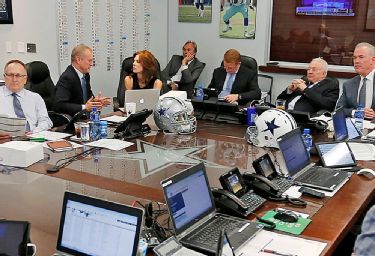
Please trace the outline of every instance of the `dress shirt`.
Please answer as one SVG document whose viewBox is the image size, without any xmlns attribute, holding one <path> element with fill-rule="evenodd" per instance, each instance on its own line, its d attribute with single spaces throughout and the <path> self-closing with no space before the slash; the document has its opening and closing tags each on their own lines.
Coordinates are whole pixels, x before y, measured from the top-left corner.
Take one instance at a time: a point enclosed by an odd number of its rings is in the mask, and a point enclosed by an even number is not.
<svg viewBox="0 0 375 256">
<path fill-rule="evenodd" d="M 362 256 L 370 256 L 374 255 L 375 235 L 375 206 L 372 206 L 368 212 L 367 213 L 362 223 L 361 230 L 361 234 L 358 235 L 356 239 L 354 249 L 355 255 Z"/>
<path fill-rule="evenodd" d="M 369 73 L 366 77 L 362 77 L 361 75 L 361 79 L 358 90 L 357 102 L 359 102 L 359 96 L 363 83 L 363 79 L 366 78 L 366 95 L 365 102 L 366 102 L 364 107 L 367 108 L 371 108 L 372 104 L 373 92 L 373 80 L 375 69 L 373 71 Z"/>
<path fill-rule="evenodd" d="M 82 85 L 82 79 L 85 79 L 85 75 L 77 69 L 72 65 L 74 69 L 77 73 L 81 83 Z M 83 103 L 82 108 L 83 111 L 86 107 Z"/>
<path fill-rule="evenodd" d="M 237 71 L 237 72 L 231 74 L 229 73 L 226 74 L 226 78 L 224 82 L 223 89 L 220 93 L 218 97 L 221 98 L 222 98 L 230 94 L 233 87 L 233 85 L 235 81 L 238 70 Z"/>
<path fill-rule="evenodd" d="M 287 110 L 288 109 L 293 110 L 295 106 L 295 105 L 297 102 L 302 96 L 303 95 L 300 95 L 296 96 L 293 100 L 289 102 Z M 320 81 L 317 82 L 308 86 L 307 88 L 311 88 L 316 84 L 320 82 Z M 292 91 L 288 89 L 287 88 L 287 93 L 290 94 L 294 92 Z M 309 83 L 311 83 L 310 81 Z"/>
<path fill-rule="evenodd" d="M 171 82 L 180 82 L 182 77 L 182 71 L 186 70 L 187 68 L 188 70 L 188 66 L 194 59 L 190 60 L 187 64 L 187 65 L 181 65 L 179 69 L 175 75 L 171 78 Z"/>
<path fill-rule="evenodd" d="M 50 129 L 52 126 L 52 122 L 49 118 L 45 103 L 40 95 L 25 89 L 23 89 L 17 93 L 20 103 L 27 121 L 30 127 L 30 131 L 34 133 L 37 132 Z M 13 105 L 13 99 L 12 92 L 5 86 L 0 86 L 0 114 L 9 116 L 10 117 L 17 117 Z"/>
</svg>

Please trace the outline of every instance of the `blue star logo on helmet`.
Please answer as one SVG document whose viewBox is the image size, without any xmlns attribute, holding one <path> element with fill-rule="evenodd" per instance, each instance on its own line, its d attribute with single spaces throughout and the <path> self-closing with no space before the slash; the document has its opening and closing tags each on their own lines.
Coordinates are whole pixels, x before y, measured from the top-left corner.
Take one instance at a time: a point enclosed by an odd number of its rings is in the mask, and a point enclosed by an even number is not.
<svg viewBox="0 0 375 256">
<path fill-rule="evenodd" d="M 159 115 L 161 116 L 165 116 L 166 110 L 165 108 L 160 108 L 158 111 Z"/>
<path fill-rule="evenodd" d="M 270 131 L 273 136 L 274 134 L 274 130 L 278 128 L 279 128 L 281 127 L 275 124 L 275 119 L 277 118 L 274 118 L 271 122 L 267 121 L 265 121 L 266 125 L 267 125 L 267 129 L 266 129 L 262 132 L 269 131 Z"/>
</svg>

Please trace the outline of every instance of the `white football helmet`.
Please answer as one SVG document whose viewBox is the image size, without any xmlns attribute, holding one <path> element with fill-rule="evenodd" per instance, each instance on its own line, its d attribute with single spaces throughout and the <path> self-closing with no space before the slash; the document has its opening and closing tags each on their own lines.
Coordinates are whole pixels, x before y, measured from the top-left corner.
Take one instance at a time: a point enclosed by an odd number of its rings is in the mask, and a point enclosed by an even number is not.
<svg viewBox="0 0 375 256">
<path fill-rule="evenodd" d="M 192 133 L 196 131 L 196 118 L 193 112 L 194 112 L 193 107 L 190 101 L 185 101 L 178 98 L 172 97 L 165 97 L 161 99 L 160 98 L 154 110 L 154 119 L 157 126 L 163 131 L 178 134 L 187 134 Z"/>
<path fill-rule="evenodd" d="M 269 109 L 261 114 L 255 121 L 257 135 L 251 141 L 255 146 L 262 147 L 271 147 L 278 148 L 277 138 L 298 127 L 293 117 L 288 113 L 282 110 L 278 109 Z M 246 133 L 246 139 L 250 144 L 251 132 L 253 132 L 249 126 Z"/>
</svg>

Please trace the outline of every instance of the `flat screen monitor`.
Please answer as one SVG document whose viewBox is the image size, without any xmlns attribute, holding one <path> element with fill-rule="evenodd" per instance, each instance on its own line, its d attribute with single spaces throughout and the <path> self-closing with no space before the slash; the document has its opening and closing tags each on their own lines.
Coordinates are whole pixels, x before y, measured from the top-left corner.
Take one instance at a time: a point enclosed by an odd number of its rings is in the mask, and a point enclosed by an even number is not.
<svg viewBox="0 0 375 256">
<path fill-rule="evenodd" d="M 348 17 L 355 16 L 355 0 L 296 0 L 296 15 L 301 16 L 343 16 Z"/>
</svg>

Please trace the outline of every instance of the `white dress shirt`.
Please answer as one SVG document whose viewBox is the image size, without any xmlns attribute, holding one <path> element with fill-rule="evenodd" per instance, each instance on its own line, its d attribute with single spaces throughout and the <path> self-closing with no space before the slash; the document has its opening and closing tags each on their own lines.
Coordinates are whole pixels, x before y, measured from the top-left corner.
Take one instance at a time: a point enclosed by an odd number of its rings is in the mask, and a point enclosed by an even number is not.
<svg viewBox="0 0 375 256">
<path fill-rule="evenodd" d="M 366 102 L 364 107 L 367 108 L 371 108 L 372 104 L 373 94 L 373 81 L 375 69 L 374 69 L 365 77 L 367 78 L 366 83 L 366 97 L 365 102 Z M 359 97 L 359 96 L 363 83 L 364 76 L 363 78 L 361 75 L 361 79 L 358 90 L 357 101 L 358 103 Z"/>
<path fill-rule="evenodd" d="M 50 129 L 53 125 L 48 115 L 45 103 L 41 96 L 38 94 L 25 89 L 20 90 L 22 91 L 17 92 L 18 98 L 27 121 L 30 127 L 30 131 L 34 133 L 37 132 Z M 9 116 L 10 117 L 17 117 L 13 105 L 13 99 L 12 92 L 5 86 L 0 86 L 0 114 Z"/>
</svg>

